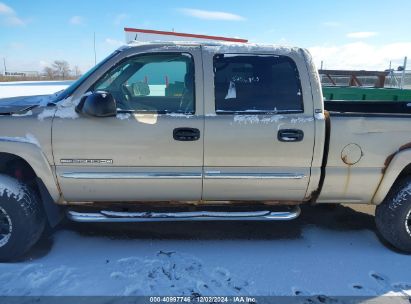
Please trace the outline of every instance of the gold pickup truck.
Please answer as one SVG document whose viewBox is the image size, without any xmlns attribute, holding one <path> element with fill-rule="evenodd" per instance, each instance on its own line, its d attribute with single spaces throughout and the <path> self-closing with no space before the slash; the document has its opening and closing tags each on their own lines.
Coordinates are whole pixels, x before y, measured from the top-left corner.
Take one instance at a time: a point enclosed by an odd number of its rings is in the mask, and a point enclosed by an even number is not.
<svg viewBox="0 0 411 304">
<path fill-rule="evenodd" d="M 303 49 L 247 44 L 213 43 L 163 43 L 130 44 L 117 50 L 65 90 L 49 96 L 12 98 L 0 100 L 0 260 L 9 260 L 23 254 L 38 240 L 46 225 L 55 226 L 64 214 L 71 220 L 81 222 L 116 222 L 242 220 L 262 221 L 295 219 L 300 213 L 299 204 L 377 204 L 376 219 L 377 227 L 386 240 L 401 250 L 411 252 L 411 104 L 406 102 L 328 102 L 324 105 L 318 73 L 308 52 Z"/>
</svg>

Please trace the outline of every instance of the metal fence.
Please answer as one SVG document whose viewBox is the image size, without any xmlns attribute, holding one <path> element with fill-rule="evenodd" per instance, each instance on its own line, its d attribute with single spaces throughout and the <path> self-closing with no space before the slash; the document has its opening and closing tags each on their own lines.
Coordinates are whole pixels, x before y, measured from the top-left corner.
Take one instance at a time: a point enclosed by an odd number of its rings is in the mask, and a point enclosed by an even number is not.
<svg viewBox="0 0 411 304">
<path fill-rule="evenodd" d="M 400 88 L 402 79 L 402 72 L 395 71 L 387 76 L 385 80 L 385 87 L 392 88 Z M 377 80 L 377 76 L 357 76 L 358 79 L 364 87 L 373 87 Z M 350 80 L 350 76 L 332 76 L 333 79 L 337 86 L 349 86 Z M 407 70 L 405 74 L 404 80 L 404 84 L 403 89 L 411 89 L 411 70 Z M 320 75 L 322 85 L 327 86 L 334 86 L 330 79 L 323 75 Z"/>
</svg>

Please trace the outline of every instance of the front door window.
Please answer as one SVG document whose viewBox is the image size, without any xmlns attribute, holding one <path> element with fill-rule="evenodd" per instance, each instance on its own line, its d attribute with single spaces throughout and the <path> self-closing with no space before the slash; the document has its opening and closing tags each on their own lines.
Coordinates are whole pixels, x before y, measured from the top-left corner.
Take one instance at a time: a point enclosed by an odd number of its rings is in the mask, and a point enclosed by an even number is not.
<svg viewBox="0 0 411 304">
<path fill-rule="evenodd" d="M 163 53 L 159 54 L 138 55 L 124 61 L 104 75 L 94 86 L 94 90 L 101 90 L 110 92 L 116 100 L 119 110 L 148 113 L 176 113 L 193 114 L 195 110 L 194 73 L 194 63 L 191 55 L 183 53 Z"/>
</svg>

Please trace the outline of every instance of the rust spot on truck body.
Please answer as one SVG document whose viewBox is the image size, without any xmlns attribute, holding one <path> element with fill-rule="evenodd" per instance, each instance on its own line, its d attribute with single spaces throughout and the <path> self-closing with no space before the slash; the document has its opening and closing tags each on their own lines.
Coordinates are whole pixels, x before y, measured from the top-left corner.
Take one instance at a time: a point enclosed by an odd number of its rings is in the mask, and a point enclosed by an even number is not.
<svg viewBox="0 0 411 304">
<path fill-rule="evenodd" d="M 361 160 L 364 155 L 364 154 L 361 148 L 358 144 L 354 143 L 349 143 L 342 149 L 341 154 L 341 158 L 344 163 L 348 165 L 353 165 L 357 163 Z"/>
<path fill-rule="evenodd" d="M 343 155 L 345 156 L 342 156 L 342 159 L 344 163 L 348 164 L 347 161 L 348 163 L 347 159 L 347 155 Z"/>
<path fill-rule="evenodd" d="M 346 196 L 346 192 L 347 193 L 350 182 L 351 176 L 351 165 L 347 165 L 347 173 L 344 186 L 343 191 L 343 195 Z"/>
<path fill-rule="evenodd" d="M 321 167 L 321 174 L 319 184 L 317 189 L 313 191 L 305 198 L 309 203 L 314 204 L 315 204 L 322 190 L 324 184 L 326 172 L 326 166 L 327 168 L 329 150 L 330 142 L 331 127 L 330 118 L 330 114 L 329 112 L 325 110 L 324 112 L 325 124 L 325 138 L 323 156 Z"/>
</svg>

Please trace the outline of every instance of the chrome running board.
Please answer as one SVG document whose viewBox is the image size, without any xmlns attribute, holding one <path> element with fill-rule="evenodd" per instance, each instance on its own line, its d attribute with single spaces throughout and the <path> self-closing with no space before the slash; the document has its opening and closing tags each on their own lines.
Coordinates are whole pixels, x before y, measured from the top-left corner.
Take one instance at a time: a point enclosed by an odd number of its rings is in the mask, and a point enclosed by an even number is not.
<svg viewBox="0 0 411 304">
<path fill-rule="evenodd" d="M 295 208 L 289 211 L 280 211 L 276 212 L 272 211 L 250 211 L 240 212 L 236 211 L 230 212 L 208 211 L 180 212 L 120 212 L 103 210 L 99 212 L 79 212 L 70 210 L 66 213 L 69 219 L 76 222 L 150 222 L 173 221 L 224 221 L 237 220 L 241 221 L 245 220 L 252 221 L 279 221 L 292 220 L 296 218 L 300 215 L 300 209 L 297 205 Z"/>
</svg>

